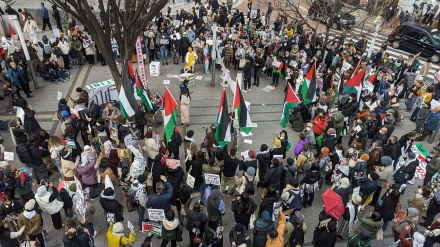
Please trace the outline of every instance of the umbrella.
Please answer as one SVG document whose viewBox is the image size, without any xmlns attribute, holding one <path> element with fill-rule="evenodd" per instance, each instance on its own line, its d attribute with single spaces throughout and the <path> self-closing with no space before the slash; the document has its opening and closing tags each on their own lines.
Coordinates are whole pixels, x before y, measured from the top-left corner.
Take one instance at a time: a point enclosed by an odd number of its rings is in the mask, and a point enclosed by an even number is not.
<svg viewBox="0 0 440 247">
<path fill-rule="evenodd" d="M 345 207 L 343 203 L 342 199 L 339 195 L 329 188 L 327 188 L 327 189 L 321 196 L 325 206 L 325 212 L 334 218 L 338 220 L 339 220 L 344 213 L 345 211 Z"/>
</svg>

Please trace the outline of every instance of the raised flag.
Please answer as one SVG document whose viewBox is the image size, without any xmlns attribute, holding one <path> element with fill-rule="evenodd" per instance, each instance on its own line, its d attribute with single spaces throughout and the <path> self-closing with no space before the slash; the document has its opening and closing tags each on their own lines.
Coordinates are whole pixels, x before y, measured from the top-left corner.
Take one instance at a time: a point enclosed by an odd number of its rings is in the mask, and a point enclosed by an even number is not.
<svg viewBox="0 0 440 247">
<path fill-rule="evenodd" d="M 147 93 L 144 89 L 138 73 L 136 70 L 135 75 L 135 79 L 134 77 L 136 88 L 136 95 L 140 98 L 142 102 L 145 106 L 148 111 L 148 112 L 152 112 L 153 109 L 152 104 Z"/>
<path fill-rule="evenodd" d="M 315 69 L 316 61 L 314 61 L 312 66 L 308 72 L 301 87 L 301 93 L 303 100 L 306 105 L 310 104 L 315 101 L 316 97 L 316 76 Z"/>
<path fill-rule="evenodd" d="M 133 86 L 129 77 L 129 73 L 128 69 L 124 69 L 123 71 L 121 88 L 119 94 L 119 96 L 121 112 L 124 118 L 127 119 L 135 114 L 139 109 L 139 107 L 135 99 Z"/>
<path fill-rule="evenodd" d="M 369 77 L 369 80 L 371 84 L 374 84 L 377 78 L 377 75 L 379 74 L 375 73 Z"/>
<path fill-rule="evenodd" d="M 168 88 L 169 87 L 165 87 L 164 100 L 164 108 L 165 114 L 164 119 L 165 139 L 167 143 L 171 138 L 172 134 L 173 134 L 175 125 L 177 121 L 177 115 L 176 110 L 178 106 L 177 103 Z"/>
<path fill-rule="evenodd" d="M 252 123 L 249 114 L 248 110 L 246 106 L 245 102 L 238 84 L 237 84 L 235 88 L 234 101 L 233 106 L 236 116 L 235 116 L 238 122 L 240 130 L 248 134 L 251 130 Z"/>
<path fill-rule="evenodd" d="M 344 91 L 349 95 L 356 94 L 358 100 L 360 97 L 362 85 L 362 83 L 366 70 L 367 69 L 363 69 L 362 71 L 358 73 L 354 76 L 348 80 L 344 83 Z"/>
<path fill-rule="evenodd" d="M 300 101 L 296 94 L 295 94 L 293 89 L 289 83 L 288 82 L 287 94 L 284 105 L 280 122 L 280 124 L 284 129 L 287 125 L 289 120 L 289 116 L 290 110 L 296 107 L 300 104 Z"/>
<path fill-rule="evenodd" d="M 217 123 L 217 125 L 215 134 L 215 138 L 219 145 L 222 147 L 231 141 L 230 118 L 228 111 L 227 99 L 226 95 L 226 91 L 224 88 L 223 90 L 218 110 Z"/>
</svg>

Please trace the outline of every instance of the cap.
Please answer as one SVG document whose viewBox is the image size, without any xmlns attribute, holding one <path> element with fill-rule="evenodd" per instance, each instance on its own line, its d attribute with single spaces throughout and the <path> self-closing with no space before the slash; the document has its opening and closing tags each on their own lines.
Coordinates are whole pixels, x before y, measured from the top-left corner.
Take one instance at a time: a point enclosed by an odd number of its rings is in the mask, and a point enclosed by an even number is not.
<svg viewBox="0 0 440 247">
<path fill-rule="evenodd" d="M 433 150 L 440 152 L 440 146 L 436 146 L 432 148 L 435 149 Z"/>
<path fill-rule="evenodd" d="M 408 153 L 408 158 L 411 159 L 417 158 L 416 157 L 415 153 L 411 152 Z"/>
</svg>

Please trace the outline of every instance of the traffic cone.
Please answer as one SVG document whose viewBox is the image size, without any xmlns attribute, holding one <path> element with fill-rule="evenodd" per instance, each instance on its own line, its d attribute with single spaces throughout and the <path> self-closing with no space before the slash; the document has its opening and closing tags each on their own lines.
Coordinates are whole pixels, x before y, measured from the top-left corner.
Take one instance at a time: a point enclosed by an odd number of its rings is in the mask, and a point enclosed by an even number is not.
<svg viewBox="0 0 440 247">
<path fill-rule="evenodd" d="M 12 24 L 8 24 L 9 32 L 11 36 L 12 36 L 16 34 L 13 29 L 11 25 Z"/>
</svg>

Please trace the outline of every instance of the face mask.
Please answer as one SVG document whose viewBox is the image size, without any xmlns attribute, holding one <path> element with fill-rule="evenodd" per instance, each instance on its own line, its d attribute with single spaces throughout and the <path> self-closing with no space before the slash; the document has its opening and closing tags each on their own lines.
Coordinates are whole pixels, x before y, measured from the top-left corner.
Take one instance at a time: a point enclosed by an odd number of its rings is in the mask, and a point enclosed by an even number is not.
<svg viewBox="0 0 440 247">
<path fill-rule="evenodd" d="M 284 137 L 280 137 L 281 140 L 284 140 L 286 138 Z"/>
</svg>

